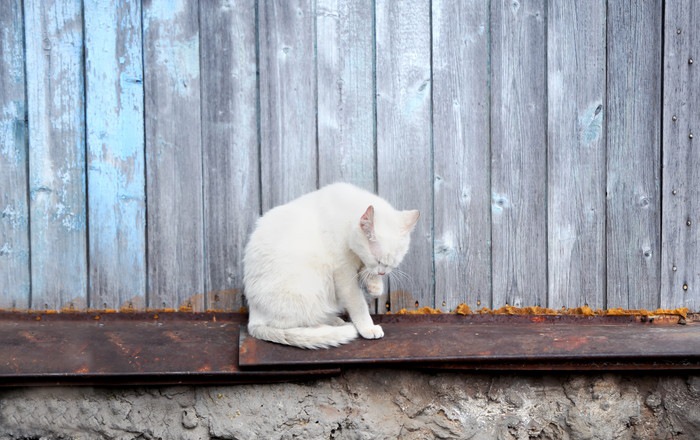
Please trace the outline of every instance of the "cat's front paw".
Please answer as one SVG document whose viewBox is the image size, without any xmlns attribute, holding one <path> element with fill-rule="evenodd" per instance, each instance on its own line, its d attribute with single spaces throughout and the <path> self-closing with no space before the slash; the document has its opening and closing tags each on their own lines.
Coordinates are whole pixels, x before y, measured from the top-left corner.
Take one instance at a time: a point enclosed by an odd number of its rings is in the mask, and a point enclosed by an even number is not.
<svg viewBox="0 0 700 440">
<path fill-rule="evenodd" d="M 380 296 L 384 293 L 384 286 L 382 278 L 378 276 L 370 276 L 365 282 L 365 287 L 369 295 L 377 297 Z"/>
<path fill-rule="evenodd" d="M 378 339 L 383 337 L 384 335 L 383 329 L 378 325 L 372 325 L 358 330 L 361 336 L 366 339 Z"/>
</svg>

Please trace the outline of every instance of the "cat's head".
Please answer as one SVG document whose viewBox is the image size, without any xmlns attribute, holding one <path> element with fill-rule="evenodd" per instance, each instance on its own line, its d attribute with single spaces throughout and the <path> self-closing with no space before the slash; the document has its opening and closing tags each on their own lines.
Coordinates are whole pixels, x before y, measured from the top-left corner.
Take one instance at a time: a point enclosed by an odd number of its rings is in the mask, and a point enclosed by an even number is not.
<svg viewBox="0 0 700 440">
<path fill-rule="evenodd" d="M 399 211 L 383 209 L 376 217 L 374 208 L 371 204 L 359 219 L 359 228 L 361 232 L 360 249 L 354 249 L 362 261 L 366 269 L 376 275 L 384 275 L 389 273 L 400 264 L 408 250 L 410 243 L 410 235 L 415 226 L 420 214 L 418 210 Z"/>
</svg>

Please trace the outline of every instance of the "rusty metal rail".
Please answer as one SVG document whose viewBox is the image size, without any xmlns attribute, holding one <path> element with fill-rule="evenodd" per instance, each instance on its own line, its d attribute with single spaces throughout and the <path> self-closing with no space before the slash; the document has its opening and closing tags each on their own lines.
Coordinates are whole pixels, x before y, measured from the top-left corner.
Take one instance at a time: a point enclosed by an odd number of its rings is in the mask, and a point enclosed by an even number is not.
<svg viewBox="0 0 700 440">
<path fill-rule="evenodd" d="M 242 369 L 300 368 L 310 366 L 387 365 L 410 365 L 423 368 L 461 370 L 644 370 L 672 369 L 693 370 L 700 369 L 700 323 L 672 316 L 653 319 L 647 317 L 619 316 L 612 317 L 475 315 L 469 316 L 447 315 L 416 315 L 410 316 L 384 316 L 374 317 L 384 326 L 385 336 L 380 340 L 360 340 L 334 349 L 315 351 L 312 356 L 306 351 L 253 339 L 242 327 L 239 364 Z"/>
<path fill-rule="evenodd" d="M 308 371 L 240 371 L 238 364 L 239 327 L 246 317 L 233 313 L 74 313 L 47 314 L 0 312 L 0 386 L 70 384 L 175 384 L 275 382 L 317 376 L 339 374 L 339 369 L 312 369 Z"/>
<path fill-rule="evenodd" d="M 309 351 L 260 341 L 250 337 L 245 331 L 246 315 L 234 313 L 36 313 L 0 312 L 0 386 L 63 384 L 163 384 L 252 383 L 286 381 L 338 374 L 344 366 L 401 366 L 413 368 L 448 370 L 529 370 L 533 371 L 608 370 L 700 370 L 700 321 L 690 318 L 681 321 L 677 316 L 633 317 L 458 315 L 378 316 L 373 318 L 384 326 L 385 336 L 382 340 L 359 340 L 335 349 Z"/>
</svg>

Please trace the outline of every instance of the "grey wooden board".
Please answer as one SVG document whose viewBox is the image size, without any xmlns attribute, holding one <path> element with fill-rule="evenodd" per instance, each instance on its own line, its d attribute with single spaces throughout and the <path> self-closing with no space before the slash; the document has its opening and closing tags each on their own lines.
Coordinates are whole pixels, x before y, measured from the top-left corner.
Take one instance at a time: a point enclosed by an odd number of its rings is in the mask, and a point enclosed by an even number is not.
<svg viewBox="0 0 700 440">
<path fill-rule="evenodd" d="M 491 139 L 491 185 L 493 308 L 505 305 L 546 305 L 547 291 L 547 132 L 547 68 L 546 1 L 531 2 L 492 2 L 491 7 L 492 80 Z"/>
<path fill-rule="evenodd" d="M 96 308 L 144 307 L 146 303 L 146 221 L 144 137 L 144 104 L 142 50 L 141 8 L 138 2 L 87 0 L 84 2 L 87 164 L 89 236 L 89 307 Z"/>
<path fill-rule="evenodd" d="M 606 9 L 605 0 L 580 2 L 549 2 L 547 14 L 548 116 L 547 132 L 548 156 L 548 270 L 549 306 L 554 308 L 587 304 L 595 308 L 604 307 L 605 285 L 605 178 L 606 174 L 605 133 L 605 85 L 606 71 L 605 67 Z"/>
<path fill-rule="evenodd" d="M 317 0 L 316 26 L 318 111 L 318 169 L 320 186 L 338 181 L 350 182 L 370 191 L 375 191 L 375 126 L 374 97 L 373 6 L 370 0 Z"/>
<path fill-rule="evenodd" d="M 608 3 L 607 52 L 607 203 L 606 216 L 607 294 L 606 307 L 613 307 L 654 309 L 659 307 L 661 244 L 660 228 L 661 190 L 661 156 L 660 152 L 661 120 L 657 112 L 648 110 L 661 108 L 662 16 L 663 12 L 661 0 L 640 2 L 631 1 L 613 1 Z"/>
<path fill-rule="evenodd" d="M 82 4 L 80 0 L 62 1 L 26 0 L 24 4 L 26 48 L 26 75 L 27 107 L 29 122 L 29 167 L 31 264 L 32 289 L 31 307 L 37 309 L 56 309 L 64 307 L 84 308 L 87 301 L 87 259 L 85 157 Z"/>
<path fill-rule="evenodd" d="M 413 0 L 398 2 L 378 2 L 376 6 L 377 134 L 377 159 L 378 193 L 398 209 L 418 209 L 422 214 L 412 235 L 411 248 L 400 267 L 408 276 L 408 280 L 394 276 L 389 284 L 391 290 L 390 299 L 392 310 L 434 304 L 432 215 L 433 205 L 432 195 L 433 181 L 432 171 L 431 106 L 432 83 L 431 73 L 430 2 L 425 0 Z"/>
<path fill-rule="evenodd" d="M 315 43 L 315 2 L 308 0 L 272 0 L 259 2 L 259 34 L 260 108 L 262 207 L 263 212 L 293 199 L 317 188 L 316 105 Z"/>
<path fill-rule="evenodd" d="M 450 311 L 463 302 L 473 308 L 491 303 L 491 264 L 490 165 L 489 124 L 490 120 L 489 69 L 489 4 L 479 0 L 460 2 L 441 0 L 432 2 L 432 55 L 433 77 L 434 211 L 435 306 Z"/>
<path fill-rule="evenodd" d="M 143 4 L 146 136 L 147 186 L 148 306 L 172 308 L 189 305 L 198 311 L 204 307 L 202 164 L 200 101 L 198 7 L 197 1 L 181 0 L 170 2 L 154 0 Z"/>
<path fill-rule="evenodd" d="M 697 25 L 700 18 L 700 5 L 691 0 L 666 3 L 665 21 L 663 121 L 663 194 L 661 292 L 661 306 L 666 307 L 685 306 L 697 311 L 700 307 L 700 150 L 698 146 L 700 131 L 700 75 L 698 71 L 700 60 L 700 32 Z"/>
<path fill-rule="evenodd" d="M 30 294 L 29 251 L 29 212 L 27 194 L 27 155 L 26 151 L 27 135 L 24 60 L 23 24 L 22 1 L 14 0 L 4 4 L 0 11 L 0 32 L 2 36 L 0 43 L 0 308 L 28 308 Z"/>
<path fill-rule="evenodd" d="M 201 62 L 201 89 L 202 109 L 202 127 L 204 198 L 204 246 L 206 306 L 213 310 L 237 310 L 242 304 L 243 251 L 248 237 L 259 215 L 260 197 L 258 118 L 257 100 L 258 94 L 256 67 L 256 1 L 244 0 L 234 2 L 218 1 L 200 2 Z"/>
</svg>

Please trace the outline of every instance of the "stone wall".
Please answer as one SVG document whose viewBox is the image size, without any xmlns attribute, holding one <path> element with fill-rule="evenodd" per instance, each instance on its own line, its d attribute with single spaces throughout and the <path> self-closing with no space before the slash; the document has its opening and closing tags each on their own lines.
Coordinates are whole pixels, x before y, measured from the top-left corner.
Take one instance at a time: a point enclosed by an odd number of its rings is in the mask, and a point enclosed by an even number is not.
<svg viewBox="0 0 700 440">
<path fill-rule="evenodd" d="M 383 370 L 350 370 L 338 377 L 301 383 L 264 385 L 193 387 L 113 388 L 29 388 L 0 390 L 0 440 L 107 439 L 199 439 L 203 440 L 246 439 L 519 439 L 700 439 L 700 376 L 677 375 L 649 376 L 610 374 L 566 375 L 496 375 Z"/>
</svg>

